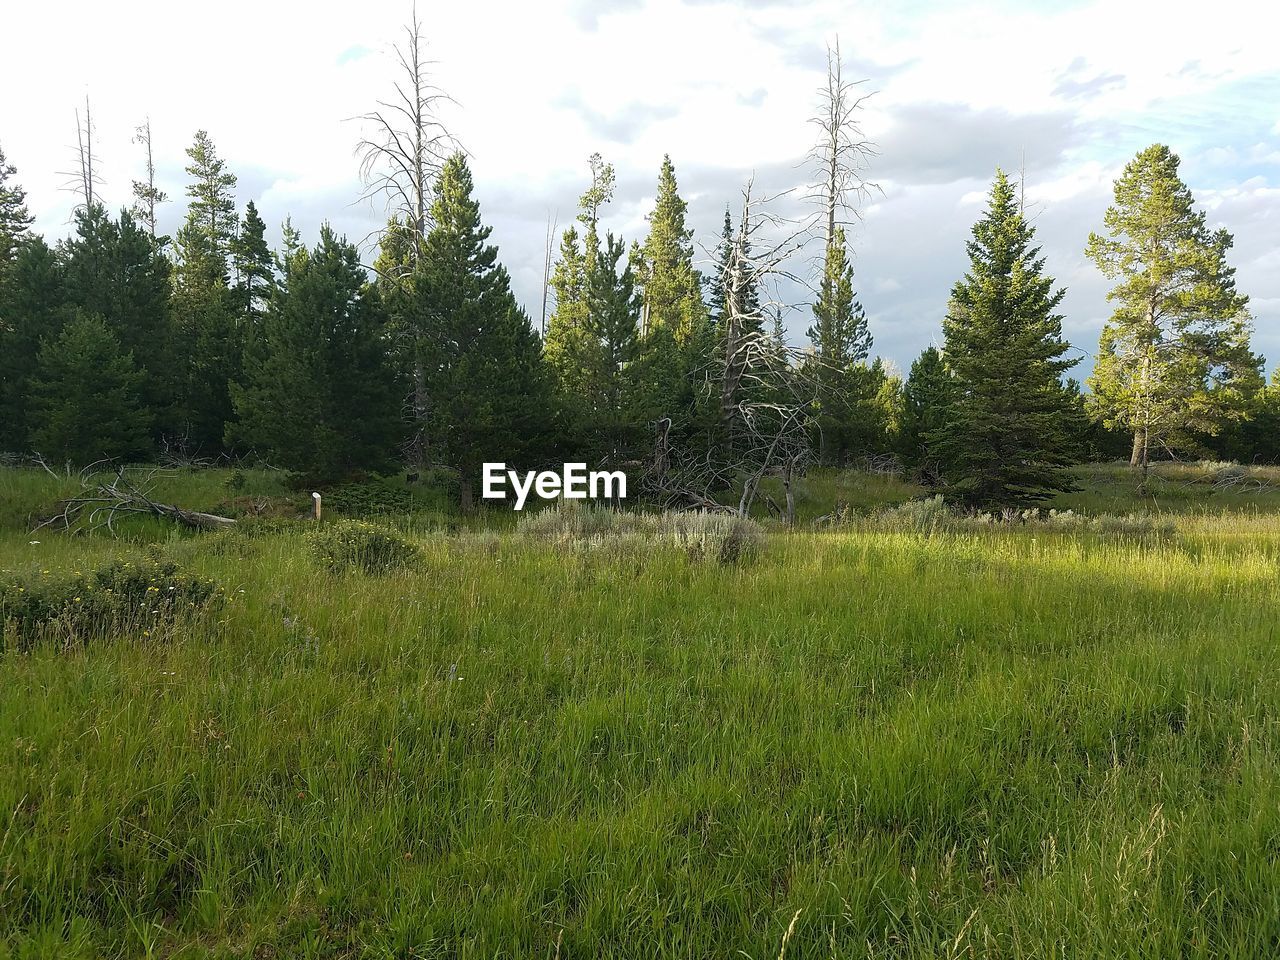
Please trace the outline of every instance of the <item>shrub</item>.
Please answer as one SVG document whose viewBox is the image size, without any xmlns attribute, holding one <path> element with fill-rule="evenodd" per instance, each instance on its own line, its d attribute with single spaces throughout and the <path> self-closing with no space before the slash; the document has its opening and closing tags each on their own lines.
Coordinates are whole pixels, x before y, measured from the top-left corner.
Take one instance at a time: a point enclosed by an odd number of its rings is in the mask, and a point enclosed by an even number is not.
<svg viewBox="0 0 1280 960">
<path fill-rule="evenodd" d="M 362 521 L 343 520 L 318 526 L 307 537 L 313 555 L 330 571 L 339 573 L 354 569 L 374 575 L 415 566 L 421 561 L 422 555 L 418 546 L 395 531 Z"/>
<path fill-rule="evenodd" d="M 611 508 L 567 502 L 520 518 L 518 531 L 526 537 L 562 544 L 592 547 L 619 547 L 638 544 L 664 543 L 680 547 L 693 560 L 713 559 L 724 564 L 740 563 L 756 554 L 765 541 L 764 531 L 754 521 L 726 513 L 690 512 L 669 512 L 654 514 L 618 511 Z"/>
<path fill-rule="evenodd" d="M 958 517 L 945 502 L 941 494 L 928 498 L 908 501 L 895 506 L 882 509 L 872 516 L 874 526 L 883 529 L 911 532 L 928 535 L 955 526 Z"/>
<path fill-rule="evenodd" d="M 50 576 L 47 571 L 25 576 L 0 572 L 0 618 L 6 638 L 15 637 L 20 649 L 26 649 L 40 639 L 55 638 L 68 645 L 91 638 L 140 630 L 144 636 L 154 636 L 161 626 L 171 622 L 181 613 L 204 608 L 222 599 L 222 590 L 212 580 L 181 573 L 176 563 L 152 558 L 141 560 L 116 559 L 86 575 L 77 570 L 70 575 Z"/>
</svg>

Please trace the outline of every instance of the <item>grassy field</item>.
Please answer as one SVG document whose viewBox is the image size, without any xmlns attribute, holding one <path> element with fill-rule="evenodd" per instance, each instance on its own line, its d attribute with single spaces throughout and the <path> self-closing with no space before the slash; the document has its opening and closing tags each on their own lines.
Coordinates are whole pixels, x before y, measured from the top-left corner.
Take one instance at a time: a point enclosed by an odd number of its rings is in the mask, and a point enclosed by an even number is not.
<svg viewBox="0 0 1280 960">
<path fill-rule="evenodd" d="M 27 532 L 26 520 L 58 496 L 51 480 L 29 471 L 0 471 L 0 567 L 38 581 L 155 549 L 224 588 L 225 601 L 160 629 L 20 648 L 9 628 L 0 670 L 0 958 L 713 957 L 1269 957 L 1280 951 L 1280 515 L 1273 491 L 1222 494 L 1188 468 L 1161 468 L 1153 507 L 1177 518 L 1148 526 L 961 525 L 919 532 L 877 517 L 830 529 L 770 532 L 759 551 L 734 564 L 657 535 L 550 541 L 425 514 L 388 515 L 423 551 L 419 564 L 381 576 L 326 572 L 300 529 L 189 536 L 143 521 L 125 542 Z M 307 504 L 270 474 L 207 471 L 170 479 L 166 496 L 195 508 L 256 496 L 278 514 Z M 919 494 L 894 480 L 817 474 L 801 497 L 802 518 L 824 515 L 837 498 L 866 509 Z M 1148 507 L 1117 468 L 1091 467 L 1056 507 L 1121 514 Z"/>
</svg>

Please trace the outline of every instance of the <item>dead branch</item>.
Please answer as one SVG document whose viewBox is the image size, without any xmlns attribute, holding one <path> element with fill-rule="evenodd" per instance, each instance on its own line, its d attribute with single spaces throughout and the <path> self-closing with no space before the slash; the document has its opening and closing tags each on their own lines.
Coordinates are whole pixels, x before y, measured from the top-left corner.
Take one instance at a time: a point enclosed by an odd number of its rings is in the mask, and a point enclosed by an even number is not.
<svg viewBox="0 0 1280 960">
<path fill-rule="evenodd" d="M 235 519 L 187 509 L 153 500 L 149 490 L 159 471 L 148 471 L 138 484 L 127 476 L 124 467 L 118 467 L 110 481 L 83 471 L 81 476 L 82 492 L 61 502 L 57 513 L 36 525 L 32 532 L 46 527 L 62 529 L 67 532 L 88 534 L 104 528 L 114 536 L 117 532 L 115 524 L 119 517 L 132 515 L 149 515 L 165 518 L 192 529 L 209 530 L 223 529 L 235 525 Z M 57 476 L 42 460 L 36 459 L 46 470 Z"/>
</svg>

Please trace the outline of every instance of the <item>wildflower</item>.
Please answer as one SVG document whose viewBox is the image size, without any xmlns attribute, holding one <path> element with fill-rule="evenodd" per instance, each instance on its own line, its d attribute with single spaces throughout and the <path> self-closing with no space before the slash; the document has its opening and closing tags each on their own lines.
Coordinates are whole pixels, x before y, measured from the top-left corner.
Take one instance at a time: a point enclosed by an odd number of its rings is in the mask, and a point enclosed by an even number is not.
<svg viewBox="0 0 1280 960">
<path fill-rule="evenodd" d="M 40 541 L 36 540 L 32 540 L 28 542 L 31 545 L 39 545 Z"/>
</svg>

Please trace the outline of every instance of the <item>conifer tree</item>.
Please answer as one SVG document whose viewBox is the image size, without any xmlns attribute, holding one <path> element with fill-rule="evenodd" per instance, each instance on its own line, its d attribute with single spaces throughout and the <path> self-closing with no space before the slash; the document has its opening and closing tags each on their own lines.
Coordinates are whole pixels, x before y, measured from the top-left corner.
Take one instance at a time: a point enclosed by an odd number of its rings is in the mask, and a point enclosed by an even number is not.
<svg viewBox="0 0 1280 960">
<path fill-rule="evenodd" d="M 167 194 L 156 185 L 156 171 L 153 154 L 151 126 L 149 118 L 136 128 L 133 141 L 143 147 L 145 155 L 145 179 L 132 181 L 132 187 L 134 202 L 130 210 L 137 222 L 146 227 L 153 242 L 162 246 L 167 242 L 167 238 L 157 237 L 157 206 L 168 199 Z"/>
<path fill-rule="evenodd" d="M 1145 474 L 1152 446 L 1187 444 L 1194 432 L 1212 435 L 1244 409 L 1244 400 L 1261 385 L 1260 361 L 1250 347 L 1251 324 L 1246 297 L 1236 291 L 1233 269 L 1225 261 L 1233 239 L 1225 229 L 1210 231 L 1189 190 L 1179 177 L 1179 159 L 1167 146 L 1155 145 L 1140 152 L 1114 184 L 1114 203 L 1105 214 L 1106 236 L 1091 234 L 1086 252 L 1107 278 L 1117 282 L 1108 297 L 1117 306 L 1103 332 L 1090 383 L 1094 407 L 1107 426 L 1123 428 L 1133 435 L 1131 463 Z"/>
<path fill-rule="evenodd" d="M 640 423 L 635 411 L 636 367 L 640 345 L 638 325 L 641 306 L 631 265 L 624 261 L 623 241 L 608 234 L 587 288 L 587 330 L 593 355 L 589 393 L 585 400 L 591 422 L 587 428 L 592 455 L 610 457 L 615 461 L 623 457 L 637 441 Z"/>
<path fill-rule="evenodd" d="M 362 470 L 378 470 L 390 463 L 400 432 L 398 394 L 388 356 L 384 313 L 376 290 L 367 282 L 356 248 L 325 225 L 314 250 L 300 249 L 287 258 L 281 286 L 272 293 L 258 335 L 247 345 L 242 380 L 231 389 L 237 420 L 227 426 L 228 443 L 257 453 L 311 481 L 332 481 Z"/>
<path fill-rule="evenodd" d="M 222 445 L 227 421 L 233 416 L 228 384 L 240 376 L 241 341 L 237 331 L 235 298 L 230 288 L 228 274 L 232 243 L 238 223 L 234 199 L 235 177 L 218 156 L 209 135 L 201 129 L 187 152 L 191 162 L 186 170 L 191 179 L 187 191 L 189 199 L 186 221 L 176 234 L 177 261 L 173 300 L 175 329 L 182 349 L 178 363 L 178 404 L 175 428 L 184 442 L 196 449 L 217 449 Z"/>
<path fill-rule="evenodd" d="M 951 400 L 952 382 L 941 352 L 931 345 L 913 362 L 907 379 L 903 387 L 903 405 L 900 435 L 900 450 L 905 465 L 927 483 L 937 482 L 941 477 L 943 465 L 936 438 L 945 431 Z"/>
<path fill-rule="evenodd" d="M 262 319 L 275 279 L 273 255 L 265 239 L 265 224 L 252 200 L 246 204 L 245 214 L 237 234 L 233 239 L 230 247 L 235 277 L 235 291 L 245 338 L 250 336 Z"/>
<path fill-rule="evenodd" d="M 487 243 L 492 229 L 482 224 L 468 165 L 460 153 L 447 159 L 436 184 L 431 216 L 433 224 L 414 270 L 412 301 L 404 325 L 415 337 L 414 350 L 426 369 L 428 389 L 427 432 L 435 458 L 459 471 L 461 504 L 470 509 L 482 464 L 493 460 L 517 464 L 537 457 L 546 438 L 551 398 L 537 335 L 511 292 L 508 274 L 497 258 L 497 248 Z"/>
<path fill-rule="evenodd" d="M 19 246 L 29 237 L 29 229 L 34 219 L 27 209 L 25 191 L 21 186 L 10 181 L 17 173 L 16 167 L 7 162 L 2 149 L 0 149 L 0 271 L 15 259 Z"/>
<path fill-rule="evenodd" d="M 162 429 L 171 427 L 176 386 L 173 374 L 175 347 L 170 313 L 171 303 L 170 263 L 152 241 L 148 231 L 126 209 L 113 221 L 101 206 L 95 205 L 76 212 L 76 234 L 63 244 L 61 252 L 65 265 L 65 297 L 69 304 L 106 322 L 124 352 L 130 354 L 142 378 L 141 397 L 152 424 Z"/>
<path fill-rule="evenodd" d="M 973 239 L 968 242 L 970 271 L 954 286 L 944 326 L 946 361 L 953 375 L 954 391 L 945 429 L 929 436 L 942 454 L 954 497 L 974 507 L 1013 506 L 1033 503 L 1071 486 L 1058 468 L 1073 461 L 1068 428 L 1069 415 L 1060 377 L 1075 362 L 1062 358 L 1069 346 L 1061 336 L 1061 318 L 1055 311 L 1064 294 L 1043 271 L 1044 263 L 1034 242 L 1034 230 L 1021 212 L 1015 188 L 1006 175 L 998 170 L 990 192 L 989 209 L 973 228 Z"/>
<path fill-rule="evenodd" d="M 32 423 L 31 444 L 34 450 L 52 459 L 83 465 L 108 457 L 127 458 L 147 451 L 148 417 L 138 394 L 142 376 L 110 327 L 97 316 L 81 312 L 40 349 L 31 386 Z"/>
<path fill-rule="evenodd" d="M 15 260 L 7 271 L 7 282 L 0 286 L 0 440 L 0 450 L 10 451 L 27 450 L 32 426 L 30 384 L 42 341 L 56 339 L 67 318 L 65 276 L 62 260 L 38 235 L 19 246 Z"/>
<path fill-rule="evenodd" d="M 865 434 L 866 424 L 858 424 L 859 407 L 870 409 L 882 378 L 866 375 L 867 369 L 856 370 L 869 355 L 872 339 L 861 303 L 854 298 L 852 266 L 848 259 L 844 229 L 837 226 L 824 258 L 824 271 L 818 298 L 813 307 L 814 322 L 807 332 L 814 349 L 813 369 L 818 403 L 817 425 L 820 433 L 819 454 L 822 463 L 844 464 L 860 445 L 854 435 Z"/>
<path fill-rule="evenodd" d="M 701 294 L 701 279 L 694 265 L 693 232 L 686 227 L 687 204 L 679 195 L 674 168 L 669 156 L 665 156 L 660 170 L 655 207 L 649 217 L 650 231 L 639 253 L 636 275 L 642 294 L 644 309 L 643 333 L 647 333 L 661 326 L 671 328 L 677 341 L 683 344 L 692 338 L 695 328 L 706 321 L 706 307 Z"/>
</svg>

